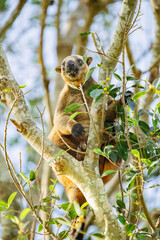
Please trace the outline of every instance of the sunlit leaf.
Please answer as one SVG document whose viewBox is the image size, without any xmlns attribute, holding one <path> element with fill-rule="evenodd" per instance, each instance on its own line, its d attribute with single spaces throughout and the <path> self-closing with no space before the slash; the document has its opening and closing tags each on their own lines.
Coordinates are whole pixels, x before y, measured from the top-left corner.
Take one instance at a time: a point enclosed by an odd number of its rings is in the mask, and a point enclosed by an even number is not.
<svg viewBox="0 0 160 240">
<path fill-rule="evenodd" d="M 27 209 L 23 209 L 23 210 L 20 214 L 20 220 L 23 221 L 23 220 L 28 214 L 31 210 L 30 208 L 25 208 Z"/>
<path fill-rule="evenodd" d="M 43 229 L 43 225 L 41 224 L 39 224 L 38 228 L 38 232 L 41 232 Z"/>
<path fill-rule="evenodd" d="M 77 115 L 81 113 L 82 112 L 77 112 L 73 113 L 70 117 L 70 120 L 74 119 Z"/>
<path fill-rule="evenodd" d="M 140 154 L 138 150 L 134 149 L 131 150 L 131 151 L 133 155 L 139 159 L 140 159 Z"/>
<path fill-rule="evenodd" d="M 114 174 L 117 172 L 114 170 L 108 170 L 104 172 L 102 176 L 103 177 Z"/>
<path fill-rule="evenodd" d="M 133 100 L 138 100 L 139 98 L 147 93 L 147 91 L 141 91 L 143 92 L 139 92 L 132 97 Z"/>
<path fill-rule="evenodd" d="M 18 192 L 15 192 L 11 194 L 8 199 L 8 206 L 9 208 L 11 204 L 15 197 L 17 193 Z"/>
<path fill-rule="evenodd" d="M 91 70 L 90 68 L 86 75 L 85 80 L 86 81 L 90 78 L 94 71 L 96 67 L 92 67 Z"/>
<path fill-rule="evenodd" d="M 117 80 L 122 81 L 121 77 L 116 73 L 114 73 L 114 76 Z"/>
<path fill-rule="evenodd" d="M 76 212 L 79 217 L 82 213 L 82 211 L 78 202 L 74 201 L 73 204 Z"/>
<path fill-rule="evenodd" d="M 103 152 L 98 148 L 94 148 L 94 152 L 97 154 L 101 155 Z"/>
<path fill-rule="evenodd" d="M 72 104 L 66 107 L 65 108 L 65 112 L 66 114 L 71 112 L 74 111 L 79 108 L 82 104 Z"/>
</svg>

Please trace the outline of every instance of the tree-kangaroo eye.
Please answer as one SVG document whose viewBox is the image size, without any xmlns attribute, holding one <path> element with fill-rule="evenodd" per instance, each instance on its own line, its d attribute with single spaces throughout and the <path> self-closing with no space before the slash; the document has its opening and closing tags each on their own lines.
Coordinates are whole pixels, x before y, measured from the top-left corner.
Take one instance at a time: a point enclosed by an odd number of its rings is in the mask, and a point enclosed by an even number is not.
<svg viewBox="0 0 160 240">
<path fill-rule="evenodd" d="M 83 61 L 80 59 L 78 59 L 78 62 L 81 67 L 83 65 Z"/>
</svg>

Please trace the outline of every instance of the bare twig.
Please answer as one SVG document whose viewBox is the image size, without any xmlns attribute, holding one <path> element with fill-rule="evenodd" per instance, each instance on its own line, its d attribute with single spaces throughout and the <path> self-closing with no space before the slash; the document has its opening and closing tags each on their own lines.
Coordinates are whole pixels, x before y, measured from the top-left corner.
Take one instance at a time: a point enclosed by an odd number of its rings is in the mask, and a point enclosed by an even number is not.
<svg viewBox="0 0 160 240">
<path fill-rule="evenodd" d="M 126 47 L 127 55 L 131 68 L 131 70 L 135 78 L 139 79 L 142 73 L 141 70 L 137 69 L 134 59 L 133 54 L 130 47 L 129 39 L 127 39 L 126 43 Z"/>
<path fill-rule="evenodd" d="M 58 130 L 57 131 L 56 129 L 57 133 L 63 142 L 68 148 L 69 149 L 65 151 L 71 150 L 74 151 L 78 153 L 85 154 L 85 152 L 82 152 L 75 149 L 68 145 L 61 135 Z"/>
<path fill-rule="evenodd" d="M 40 109 L 36 106 L 39 112 L 41 120 L 42 130 L 42 150 L 41 157 L 35 171 L 37 171 L 39 168 L 41 164 L 43 159 L 44 149 L 44 134 L 45 136 L 44 129 L 43 116 L 45 109 L 44 107 L 44 109 L 42 113 L 41 113 Z"/>
<path fill-rule="evenodd" d="M 49 117 L 50 121 L 50 126 L 54 125 L 53 124 L 53 117 L 51 103 L 49 93 L 49 79 L 47 78 L 46 67 L 44 62 L 43 51 L 44 42 L 43 41 L 44 35 L 45 23 L 47 15 L 47 10 L 50 3 L 50 0 L 42 0 L 42 4 L 41 2 L 42 7 L 41 24 L 40 42 L 39 47 L 39 58 L 41 66 L 41 72 L 43 80 L 43 84 L 45 89 L 46 98 L 46 102 L 48 110 Z"/>
<path fill-rule="evenodd" d="M 109 56 L 104 53 L 91 50 L 86 47 L 81 46 L 84 48 L 88 51 L 93 52 L 91 53 L 96 53 L 100 55 L 105 56 L 105 57 L 110 59 L 111 60 L 118 62 L 122 64 L 123 63 L 119 60 Z"/>
</svg>

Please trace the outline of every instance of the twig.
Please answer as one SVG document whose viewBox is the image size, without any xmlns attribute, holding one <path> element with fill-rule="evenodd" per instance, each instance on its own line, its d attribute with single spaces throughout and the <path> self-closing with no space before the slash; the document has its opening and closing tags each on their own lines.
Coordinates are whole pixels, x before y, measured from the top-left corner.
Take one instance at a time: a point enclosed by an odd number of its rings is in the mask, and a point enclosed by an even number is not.
<svg viewBox="0 0 160 240">
<path fill-rule="evenodd" d="M 20 172 L 22 172 L 22 165 L 21 152 L 19 153 L 20 165 Z M 22 178 L 20 174 L 20 183 L 22 186 Z"/>
<path fill-rule="evenodd" d="M 70 150 L 74 151 L 78 153 L 85 154 L 85 152 L 82 152 L 75 149 L 68 145 L 65 141 L 57 129 L 56 131 L 57 133 L 63 142 L 69 149 L 66 151 Z"/>
<path fill-rule="evenodd" d="M 42 150 L 41 157 L 35 171 L 37 171 L 39 168 L 41 164 L 43 159 L 44 147 L 44 137 L 45 133 L 44 135 L 44 129 L 43 116 L 45 109 L 44 107 L 42 114 L 40 111 L 38 107 L 39 106 L 36 106 L 39 112 L 41 120 L 42 130 Z"/>
<path fill-rule="evenodd" d="M 82 95 L 84 103 L 85 103 L 86 109 L 90 117 L 90 112 L 87 101 L 86 102 L 86 97 L 85 97 L 83 89 L 81 84 L 80 83 L 80 88 Z"/>
<path fill-rule="evenodd" d="M 139 0 L 139 5 L 137 13 L 135 18 L 132 23 L 130 27 L 127 31 L 128 34 L 129 32 L 134 26 L 136 22 L 140 12 L 141 8 L 141 0 Z"/>
<path fill-rule="evenodd" d="M 91 50 L 86 47 L 82 46 L 82 47 L 91 52 L 99 54 L 104 56 L 110 59 L 111 60 L 118 62 L 122 64 L 122 62 L 121 61 L 109 56 L 104 53 Z"/>
<path fill-rule="evenodd" d="M 34 240 L 35 233 L 36 225 L 36 220 L 37 222 L 36 218 L 35 218 L 32 223 L 31 232 L 30 236 L 30 240 Z"/>
<path fill-rule="evenodd" d="M 121 198 L 124 203 L 124 196 L 123 192 L 122 179 L 121 171 L 119 168 L 118 173 L 119 182 L 121 194 L 122 197 Z"/>
<path fill-rule="evenodd" d="M 137 69 L 137 67 L 136 67 L 134 59 L 133 54 L 130 47 L 129 39 L 127 39 L 126 43 L 126 47 L 127 55 L 131 68 L 131 70 L 133 74 L 135 77 L 135 78 L 139 79 L 142 73 L 141 70 Z"/>
<path fill-rule="evenodd" d="M 13 24 L 14 22 L 21 12 L 22 8 L 23 8 L 27 1 L 28 0 L 19 0 L 19 1 L 15 9 L 14 9 L 6 22 L 0 30 L 0 40 L 4 40 L 2 39 L 4 38 L 6 33 Z"/>
<path fill-rule="evenodd" d="M 39 58 L 41 66 L 41 72 L 43 80 L 43 84 L 45 89 L 46 95 L 46 102 L 48 110 L 50 122 L 51 127 L 53 124 L 53 119 L 51 103 L 49 93 L 49 81 L 47 77 L 46 69 L 44 61 L 43 52 L 43 48 L 44 44 L 43 40 L 44 36 L 45 23 L 47 15 L 47 10 L 50 3 L 50 1 L 48 0 L 42 0 L 41 4 L 42 8 L 41 23 L 40 43 L 39 48 Z"/>
</svg>

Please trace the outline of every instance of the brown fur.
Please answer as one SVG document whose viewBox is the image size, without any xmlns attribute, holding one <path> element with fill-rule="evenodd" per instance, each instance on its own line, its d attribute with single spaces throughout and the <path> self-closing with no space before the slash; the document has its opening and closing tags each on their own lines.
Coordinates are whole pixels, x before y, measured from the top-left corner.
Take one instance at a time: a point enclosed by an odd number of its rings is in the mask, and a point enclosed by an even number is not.
<svg viewBox="0 0 160 240">
<path fill-rule="evenodd" d="M 54 126 L 52 130 L 49 135 L 50 140 L 61 149 L 67 150 L 68 148 L 61 138 L 70 146 L 74 149 L 82 151 L 81 143 L 87 142 L 90 121 L 87 113 L 83 113 L 79 114 L 72 120 L 70 120 L 70 116 L 74 113 L 73 112 L 66 114 L 64 108 L 74 103 L 82 104 L 80 108 L 76 111 L 81 112 L 86 112 L 86 107 L 85 107 L 82 95 L 80 91 L 69 86 L 69 84 L 76 85 L 74 86 L 79 87 L 79 84 L 82 84 L 84 93 L 86 95 L 87 90 L 91 85 L 95 84 L 95 81 L 91 78 L 84 84 L 86 74 L 88 71 L 88 66 L 92 59 L 87 57 L 86 65 L 79 60 L 82 60 L 82 57 L 78 55 L 75 56 L 70 56 L 64 59 L 61 66 L 57 67 L 56 69 L 61 75 L 65 83 L 64 87 L 60 94 L 55 112 L 54 119 Z M 82 193 L 73 182 L 64 176 L 58 176 L 59 181 L 62 183 L 66 190 L 69 200 L 72 201 L 76 200 L 81 205 L 86 201 Z M 116 106 L 120 101 L 113 102 L 110 98 L 108 104 L 108 109 L 106 113 L 106 119 L 110 121 L 114 121 L 116 117 Z M 114 165 L 105 158 L 100 157 L 100 174 L 107 170 L 116 169 Z M 76 130 L 77 123 L 79 123 L 84 127 L 84 131 L 81 131 L 78 137 L 73 136 L 73 129 Z M 83 160 L 84 158 L 83 154 L 78 155 L 75 151 L 69 149 L 68 153 L 79 160 Z M 87 102 L 89 107 L 91 107 L 92 101 L 92 97 L 88 98 L 86 96 Z M 110 180 L 111 176 L 107 176 L 103 178 L 104 184 Z M 110 140 L 108 135 L 107 140 L 108 144 Z M 78 69 L 76 73 L 74 73 L 74 69 Z M 71 64 L 67 65 L 71 59 Z M 115 146 L 115 143 L 112 139 L 112 142 Z M 70 76 L 71 74 L 76 76 Z M 74 66 L 72 65 L 74 61 Z M 59 133 L 61 136 L 60 138 Z"/>
</svg>

